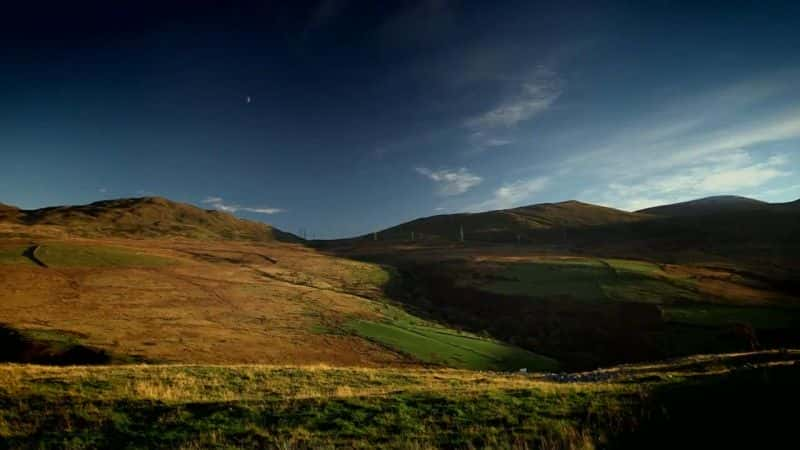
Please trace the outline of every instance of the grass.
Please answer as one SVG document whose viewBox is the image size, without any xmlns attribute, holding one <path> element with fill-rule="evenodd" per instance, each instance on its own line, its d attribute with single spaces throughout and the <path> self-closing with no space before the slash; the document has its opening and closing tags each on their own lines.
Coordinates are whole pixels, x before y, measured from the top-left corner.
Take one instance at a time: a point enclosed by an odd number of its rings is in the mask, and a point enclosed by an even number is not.
<svg viewBox="0 0 800 450">
<path fill-rule="evenodd" d="M 478 370 L 517 370 L 524 368 L 533 371 L 555 371 L 559 366 L 555 360 L 509 345 L 467 334 L 459 334 L 452 330 L 434 327 L 417 325 L 405 322 L 380 322 L 357 320 L 352 322 L 347 326 L 357 334 L 380 343 L 425 362 L 458 368 Z"/>
<path fill-rule="evenodd" d="M 604 259 L 603 261 L 609 265 L 618 273 L 628 273 L 647 276 L 660 275 L 664 275 L 664 273 L 658 265 L 650 262 L 633 260 L 611 259 Z"/>
<path fill-rule="evenodd" d="M 610 282 L 602 285 L 603 293 L 606 299 L 612 301 L 618 301 L 637 302 L 661 304 L 679 301 L 698 301 L 700 298 L 695 292 L 660 279 L 649 279 L 641 277 L 631 277 L 626 279 L 622 279 L 615 282 Z"/>
<path fill-rule="evenodd" d="M 358 319 L 351 320 L 344 325 L 343 330 L 373 341 L 425 363 L 460 369 L 510 371 L 517 371 L 522 368 L 532 371 L 555 371 L 559 369 L 559 363 L 555 360 L 518 347 L 440 325 L 413 315 L 389 303 L 376 302 L 376 311 L 385 319 L 381 321 Z"/>
<path fill-rule="evenodd" d="M 800 324 L 800 311 L 771 308 L 745 307 L 714 305 L 702 304 L 704 305 L 676 305 L 664 306 L 662 309 L 665 320 L 669 322 L 691 325 L 710 327 L 730 326 L 736 324 L 748 324 L 757 329 L 784 329 L 796 327 Z"/>
<path fill-rule="evenodd" d="M 74 245 L 59 243 L 41 245 L 34 254 L 49 267 L 158 267 L 172 264 L 171 260 L 157 256 L 144 254 L 131 250 L 106 246 Z"/>
<path fill-rule="evenodd" d="M 59 350 L 64 350 L 77 345 L 81 344 L 80 340 L 77 336 L 56 330 L 46 329 L 26 329 L 22 331 L 22 335 L 28 339 L 35 341 L 43 342 L 47 343 L 49 347 Z"/>
<path fill-rule="evenodd" d="M 372 264 L 358 263 L 353 263 L 348 279 L 348 283 L 356 285 L 366 285 L 371 287 L 380 288 L 384 287 L 391 279 L 393 269 Z"/>
<path fill-rule="evenodd" d="M 14 403 L 13 408 L 0 408 L 0 436 L 14 448 L 29 442 L 45 448 L 67 447 L 138 448 L 256 447 L 313 448 L 351 447 L 358 448 L 404 448 L 416 444 L 424 448 L 447 446 L 508 446 L 516 441 L 557 442 L 588 439 L 578 430 L 574 417 L 585 411 L 619 401 L 612 394 L 629 388 L 554 388 L 537 382 L 497 379 L 492 375 L 454 373 L 295 368 L 131 367 L 114 371 L 82 369 L 59 371 L 11 367 L 3 371 L 4 386 L 11 387 L 0 394 L 2 404 Z"/>
<path fill-rule="evenodd" d="M 590 301 L 605 298 L 599 282 L 612 276 L 604 266 L 598 262 L 590 260 L 553 261 L 539 263 L 514 264 L 506 267 L 498 274 L 501 280 L 493 282 L 484 288 L 489 291 L 504 294 L 515 295 L 524 294 L 544 297 L 567 296 L 580 300 Z"/>
<path fill-rule="evenodd" d="M 24 253 L 28 246 L 18 246 L 20 247 L 0 248 L 0 264 L 21 265 L 33 265 L 33 262 L 24 256 Z"/>
<path fill-rule="evenodd" d="M 495 276 L 500 279 L 480 287 L 486 291 L 510 295 L 524 295 L 543 298 L 567 297 L 578 301 L 626 301 L 656 303 L 663 303 L 678 300 L 688 301 L 698 299 L 697 295 L 684 280 L 674 280 L 666 275 L 657 265 L 642 261 L 607 259 L 572 258 L 568 259 L 550 259 L 539 262 L 507 265 Z"/>
<path fill-rule="evenodd" d="M 796 402 L 797 353 L 769 353 L 692 358 L 661 364 L 631 366 L 605 371 L 607 382 L 554 383 L 538 376 L 453 370 L 399 369 L 354 369 L 321 367 L 144 365 L 60 368 L 19 365 L 0 365 L 0 443 L 11 448 L 436 448 L 545 448 L 550 449 L 651 448 L 666 438 L 686 444 L 698 441 L 684 427 L 702 428 L 719 443 L 732 433 L 720 432 L 731 423 L 760 436 L 762 444 L 776 433 L 761 437 L 759 421 L 791 422 L 781 408 Z M 724 419 L 717 430 L 714 420 L 698 420 L 702 417 Z M 741 419 L 751 420 L 750 427 L 739 426 Z M 670 427 L 673 422 L 685 423 L 683 427 Z"/>
</svg>

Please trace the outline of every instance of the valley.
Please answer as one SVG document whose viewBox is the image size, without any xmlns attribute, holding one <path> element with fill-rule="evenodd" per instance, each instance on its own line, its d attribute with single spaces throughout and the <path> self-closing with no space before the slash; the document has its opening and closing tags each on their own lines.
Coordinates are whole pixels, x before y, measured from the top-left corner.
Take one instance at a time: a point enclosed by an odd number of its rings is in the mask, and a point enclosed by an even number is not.
<svg viewBox="0 0 800 450">
<path fill-rule="evenodd" d="M 65 439 L 90 448 L 140 440 L 166 447 L 263 446 L 302 448 L 342 445 L 408 448 L 388 431 L 418 435 L 418 448 L 449 446 L 520 448 L 535 444 L 554 448 L 633 447 L 676 419 L 652 409 L 663 401 L 687 418 L 690 393 L 700 389 L 721 393 L 746 385 L 788 391 L 795 368 L 800 339 L 800 300 L 794 275 L 797 261 L 773 240 L 796 245 L 780 232 L 762 242 L 780 252 L 747 251 L 754 243 L 706 240 L 706 248 L 672 237 L 650 238 L 651 250 L 641 252 L 639 236 L 667 226 L 666 221 L 571 202 L 535 208 L 537 224 L 508 234 L 503 223 L 478 222 L 494 231 L 486 236 L 464 225 L 466 238 L 433 234 L 438 225 L 401 225 L 402 231 L 344 240 L 306 242 L 283 231 L 162 199 L 143 198 L 33 212 L 13 209 L 0 224 L 0 360 L 0 437 L 16 447 L 33 440 L 54 448 Z M 131 424 L 144 420 L 160 420 L 165 428 L 150 432 Z M 782 212 L 775 218 L 789 231 L 797 215 Z M 771 397 L 742 399 L 750 406 L 778 400 Z M 715 227 L 713 218 L 692 226 Z M 88 431 L 103 422 L 103 432 Z"/>
</svg>

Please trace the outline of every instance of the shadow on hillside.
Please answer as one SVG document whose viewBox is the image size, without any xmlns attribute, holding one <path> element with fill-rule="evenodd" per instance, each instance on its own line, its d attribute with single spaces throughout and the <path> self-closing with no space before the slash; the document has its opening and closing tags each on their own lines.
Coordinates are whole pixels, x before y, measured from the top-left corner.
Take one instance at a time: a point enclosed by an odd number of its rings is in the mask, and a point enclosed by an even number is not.
<svg viewBox="0 0 800 450">
<path fill-rule="evenodd" d="M 0 362 L 9 362 L 64 366 L 69 365 L 90 365 L 109 364 L 112 360 L 112 356 L 105 351 L 74 343 L 66 343 L 54 341 L 35 339 L 25 335 L 9 327 L 0 325 Z"/>
<path fill-rule="evenodd" d="M 558 360 L 567 370 L 584 370 L 624 363 L 651 361 L 692 354 L 749 351 L 759 348 L 777 348 L 800 342 L 800 330 L 756 330 L 746 324 L 735 324 L 723 326 L 697 326 L 668 322 L 657 304 L 647 303 L 576 300 L 570 297 L 533 298 L 525 295 L 513 295 L 490 292 L 458 283 L 458 278 L 465 275 L 457 265 L 447 264 L 448 251 L 444 249 L 441 256 L 416 258 L 411 254 L 401 255 L 391 251 L 357 252 L 350 248 L 324 246 L 318 250 L 337 256 L 388 265 L 394 268 L 384 291 L 386 296 L 412 313 L 456 328 L 491 337 Z"/>
<path fill-rule="evenodd" d="M 658 306 L 650 304 L 575 301 L 569 298 L 543 299 L 532 299 L 526 296 L 494 293 L 457 285 L 441 265 L 404 263 L 397 266 L 397 272 L 385 291 L 388 296 L 431 318 L 468 331 L 491 336 L 509 343 L 560 360 L 568 369 L 588 369 L 603 365 L 663 358 L 656 337 L 664 332 L 664 323 Z"/>
<path fill-rule="evenodd" d="M 701 377 L 678 384 L 666 384 L 658 388 L 649 396 L 642 419 L 629 433 L 620 433 L 607 448 L 633 449 L 646 448 L 670 449 L 681 448 L 750 448 L 776 448 L 791 447 L 796 438 L 796 421 L 793 412 L 800 401 L 800 385 L 796 382 L 800 376 L 800 366 L 796 363 L 780 367 L 745 368 L 722 375 Z"/>
</svg>

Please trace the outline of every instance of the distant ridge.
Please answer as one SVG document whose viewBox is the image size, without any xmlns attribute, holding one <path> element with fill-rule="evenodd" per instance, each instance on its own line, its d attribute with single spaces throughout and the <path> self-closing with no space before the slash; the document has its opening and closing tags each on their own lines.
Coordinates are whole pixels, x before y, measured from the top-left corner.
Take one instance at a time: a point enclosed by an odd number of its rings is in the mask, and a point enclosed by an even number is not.
<svg viewBox="0 0 800 450">
<path fill-rule="evenodd" d="M 142 238 L 171 237 L 183 237 L 199 239 L 220 239 L 262 241 L 300 241 L 297 237 L 263 223 L 241 219 L 227 213 L 215 210 L 207 210 L 188 204 L 176 202 L 160 197 L 142 197 L 100 201 L 85 205 L 51 207 L 32 210 L 22 210 L 6 205 L 0 205 L 0 222 L 28 225 L 47 225 L 63 227 L 68 233 L 86 237 L 103 236 L 135 237 Z"/>
<path fill-rule="evenodd" d="M 524 235 L 530 232 L 567 228 L 581 228 L 635 222 L 646 219 L 647 215 L 628 212 L 606 207 L 571 200 L 557 203 L 543 203 L 509 209 L 475 213 L 464 213 L 440 215 L 417 219 L 379 232 L 384 239 L 400 238 L 407 239 L 413 231 L 420 239 L 431 238 L 459 239 L 462 226 L 467 238 L 490 241 L 503 241 L 516 240 L 518 235 Z"/>
<path fill-rule="evenodd" d="M 714 196 L 683 202 L 653 207 L 644 209 L 636 212 L 665 217 L 686 217 L 715 214 L 726 213 L 754 212 L 767 209 L 774 205 L 769 203 L 745 197 L 729 195 Z"/>
</svg>

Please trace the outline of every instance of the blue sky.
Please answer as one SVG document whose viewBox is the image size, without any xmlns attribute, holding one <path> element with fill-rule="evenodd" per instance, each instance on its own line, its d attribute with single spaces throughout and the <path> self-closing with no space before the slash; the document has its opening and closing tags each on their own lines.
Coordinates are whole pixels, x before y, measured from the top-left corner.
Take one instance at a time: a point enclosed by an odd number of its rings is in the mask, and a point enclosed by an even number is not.
<svg viewBox="0 0 800 450">
<path fill-rule="evenodd" d="M 792 3 L 726 3 L 724 8 L 692 2 L 485 2 L 430 0 L 387 3 L 325 0 L 288 6 L 261 0 L 220 7 L 213 2 L 138 2 L 125 7 L 101 3 L 13 11 L 0 19 L 3 63 L 0 78 L 0 201 L 28 208 L 132 196 L 159 195 L 271 223 L 291 232 L 303 228 L 316 237 L 339 237 L 365 233 L 420 216 L 463 211 L 477 211 L 574 199 L 630 210 L 711 195 L 736 194 L 777 202 L 800 198 L 800 8 Z"/>
</svg>

